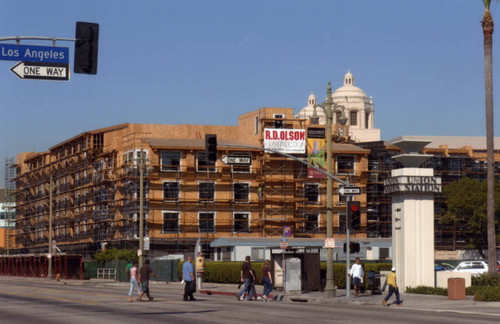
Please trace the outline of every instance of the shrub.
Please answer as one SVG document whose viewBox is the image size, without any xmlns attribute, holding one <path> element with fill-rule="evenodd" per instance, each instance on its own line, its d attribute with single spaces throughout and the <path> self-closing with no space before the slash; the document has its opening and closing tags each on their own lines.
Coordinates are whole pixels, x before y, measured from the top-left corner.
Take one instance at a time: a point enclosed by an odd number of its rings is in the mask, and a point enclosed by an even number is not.
<svg viewBox="0 0 500 324">
<path fill-rule="evenodd" d="M 476 277 L 472 277 L 472 286 L 487 286 L 500 287 L 500 275 L 499 273 L 491 274 L 486 273 L 484 274 Z"/>
<path fill-rule="evenodd" d="M 426 286 L 418 286 L 416 287 L 407 287 L 406 290 L 407 293 L 421 294 L 434 295 L 440 295 L 447 296 L 448 294 L 448 289 L 444 288 L 437 288 Z"/>
<path fill-rule="evenodd" d="M 94 255 L 95 260 L 101 263 L 101 264 L 106 262 L 109 261 L 134 261 L 138 260 L 138 258 L 136 250 L 120 250 L 116 248 L 110 248 L 112 249 L 107 249 L 103 252 L 99 252 Z"/>
<path fill-rule="evenodd" d="M 474 295 L 474 301 L 500 301 L 500 287 L 498 286 L 493 287 L 491 286 L 480 286 L 476 291 Z"/>
</svg>

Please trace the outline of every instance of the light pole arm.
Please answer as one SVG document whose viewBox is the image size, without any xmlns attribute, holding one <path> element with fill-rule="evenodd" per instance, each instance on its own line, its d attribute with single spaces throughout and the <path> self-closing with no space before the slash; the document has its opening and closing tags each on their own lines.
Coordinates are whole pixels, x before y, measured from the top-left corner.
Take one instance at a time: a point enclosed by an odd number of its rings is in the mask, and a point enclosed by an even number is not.
<svg viewBox="0 0 500 324">
<path fill-rule="evenodd" d="M 292 159 L 308 166 L 322 173 L 328 177 L 336 181 L 341 183 L 346 186 L 348 186 L 351 184 L 347 181 L 345 181 L 337 177 L 332 174 L 325 171 L 303 160 L 292 155 L 275 150 L 256 146 L 243 145 L 237 144 L 222 144 L 218 143 L 218 146 L 234 147 L 243 148 L 248 148 L 257 149 L 272 153 L 275 153 Z"/>
</svg>

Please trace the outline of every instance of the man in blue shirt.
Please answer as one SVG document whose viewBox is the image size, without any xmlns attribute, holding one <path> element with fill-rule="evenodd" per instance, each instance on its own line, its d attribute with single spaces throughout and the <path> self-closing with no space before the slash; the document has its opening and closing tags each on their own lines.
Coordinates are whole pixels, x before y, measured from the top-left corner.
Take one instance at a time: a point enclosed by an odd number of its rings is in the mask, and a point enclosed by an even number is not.
<svg viewBox="0 0 500 324">
<path fill-rule="evenodd" d="M 194 269 L 192 263 L 192 258 L 190 255 L 187 260 L 183 265 L 182 273 L 183 275 L 183 279 L 185 283 L 185 287 L 183 299 L 185 301 L 187 301 L 189 295 L 189 300 L 192 301 L 196 300 L 193 296 L 193 292 L 194 292 L 196 288 L 195 284 Z"/>
</svg>

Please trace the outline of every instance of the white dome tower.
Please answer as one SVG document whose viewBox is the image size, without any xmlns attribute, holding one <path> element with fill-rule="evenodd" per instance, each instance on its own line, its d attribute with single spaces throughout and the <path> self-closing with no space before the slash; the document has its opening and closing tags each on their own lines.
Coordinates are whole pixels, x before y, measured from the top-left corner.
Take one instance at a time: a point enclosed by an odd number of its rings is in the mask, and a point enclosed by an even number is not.
<svg viewBox="0 0 500 324">
<path fill-rule="evenodd" d="M 348 70 L 344 77 L 343 86 L 339 88 L 332 93 L 332 100 L 336 103 L 345 107 L 345 113 L 348 119 L 347 125 L 349 125 L 349 137 L 356 142 L 363 142 L 380 141 L 380 130 L 374 128 L 374 107 L 372 97 L 368 97 L 364 91 L 354 85 L 354 75 Z M 314 113 L 314 108 L 317 104 L 317 98 L 312 92 L 308 98 L 307 106 L 301 109 L 295 116 L 297 118 L 309 119 Z M 316 111 L 319 118 L 319 124 L 325 125 L 326 121 L 323 109 L 319 108 Z M 340 109 L 334 113 L 333 120 L 336 124 L 341 115 Z"/>
</svg>

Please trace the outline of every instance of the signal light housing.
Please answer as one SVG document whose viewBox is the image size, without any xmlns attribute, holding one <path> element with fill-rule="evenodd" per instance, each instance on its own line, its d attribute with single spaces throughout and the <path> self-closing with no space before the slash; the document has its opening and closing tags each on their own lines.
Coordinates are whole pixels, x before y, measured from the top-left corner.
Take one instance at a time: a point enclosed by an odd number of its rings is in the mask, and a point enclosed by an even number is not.
<svg viewBox="0 0 500 324">
<path fill-rule="evenodd" d="M 361 222 L 360 203 L 359 201 L 349 201 L 347 205 L 348 225 L 350 230 L 360 230 L 361 226 Z"/>
<path fill-rule="evenodd" d="M 76 37 L 74 56 L 74 73 L 91 74 L 97 74 L 98 45 L 99 33 L 99 24 L 95 23 L 81 22 L 77 22 L 76 24 L 75 39 Z"/>
<path fill-rule="evenodd" d="M 216 163 L 217 159 L 217 139 L 216 134 L 206 134 L 205 137 L 205 149 L 206 159 L 208 163 Z"/>
</svg>

